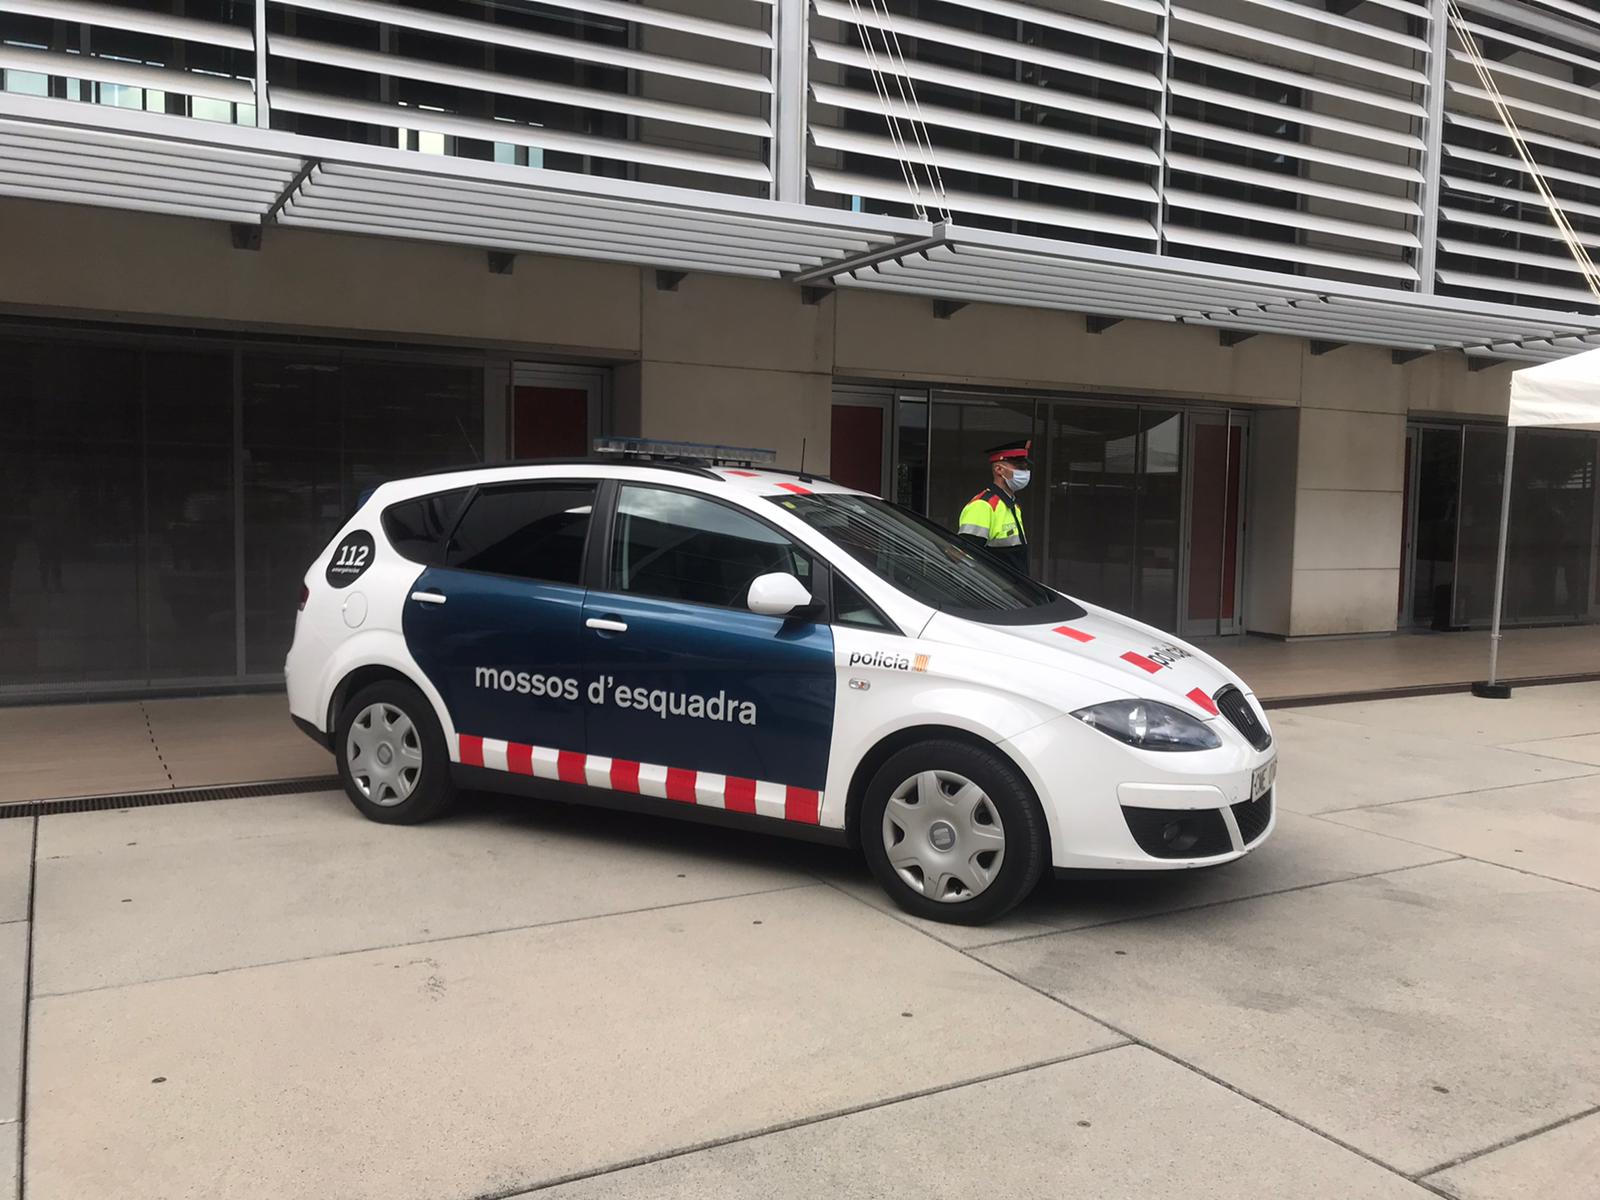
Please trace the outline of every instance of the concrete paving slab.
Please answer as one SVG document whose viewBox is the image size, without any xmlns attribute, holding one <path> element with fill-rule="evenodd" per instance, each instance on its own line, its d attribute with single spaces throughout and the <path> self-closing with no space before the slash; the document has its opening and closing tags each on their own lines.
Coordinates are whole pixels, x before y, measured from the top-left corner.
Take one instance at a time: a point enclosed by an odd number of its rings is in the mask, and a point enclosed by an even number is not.
<svg viewBox="0 0 1600 1200">
<path fill-rule="evenodd" d="M 95 988 L 789 887 L 812 882 L 802 866 L 817 854 L 845 852 L 643 817 L 529 801 L 465 803 L 457 816 L 422 826 L 390 827 L 365 820 L 338 792 L 294 797 L 154 807 L 129 811 L 114 827 L 156 831 L 151 841 L 129 835 L 120 847 L 59 857 L 41 852 L 36 877 L 35 995 Z M 239 822 L 234 839 L 203 842 L 162 832 L 200 819 L 215 830 L 226 815 Z M 78 823 L 66 838 L 82 846 L 92 835 L 77 829 L 96 817 L 43 818 L 48 849 L 60 849 L 57 823 Z"/>
<path fill-rule="evenodd" d="M 913 1194 L 926 1200 L 996 1197 L 1090 1200 L 1127 1200 L 1131 1197 L 1182 1196 L 1189 1200 L 1230 1200 L 1250 1196 L 1290 1197 L 1337 1196 L 1344 1200 L 1422 1200 L 1428 1192 L 1142 1047 L 1127 1046 L 1037 1069 L 552 1188 L 549 1200 L 700 1200 L 704 1197 L 757 1200 L 822 1197 L 867 1200 Z"/>
<path fill-rule="evenodd" d="M 821 885 L 604 919 L 36 1000 L 32 1022 L 27 1170 L 29 1200 L 320 1196 L 436 1200 L 507 1192 L 544 1180 L 1104 1047 L 1120 1040 L 1102 1027 Z"/>
<path fill-rule="evenodd" d="M 1336 826 L 1294 813 L 1281 811 L 1277 828 L 1267 843 L 1241 860 L 1216 868 L 1187 871 L 1128 873 L 1119 877 L 1082 881 L 1046 880 L 1030 898 L 1000 921 L 979 928 L 924 921 L 900 911 L 864 869 L 852 870 L 847 862 L 825 877 L 853 895 L 956 947 L 975 947 L 1049 932 L 1080 928 L 1254 896 L 1452 858 L 1448 851 L 1430 849 L 1374 835 L 1351 838 Z"/>
<path fill-rule="evenodd" d="M 0 1120 L 18 1120 L 21 1109 L 21 1068 L 23 1056 L 23 1029 L 27 998 L 27 966 L 28 926 L 25 921 L 0 926 Z"/>
<path fill-rule="evenodd" d="M 0 1200 L 18 1200 L 20 1193 L 20 1123 L 0 1124 Z"/>
<path fill-rule="evenodd" d="M 9 709 L 0 725 L 0 804 L 54 797 L 164 789 L 171 783 L 151 738 L 142 707 L 135 701 L 101 704 L 68 704 Z"/>
<path fill-rule="evenodd" d="M 1532 1200 L 1564 1200 L 1600 1196 L 1600 1114 L 1593 1114 L 1427 1177 L 1426 1182 L 1458 1200 L 1504 1200 L 1509 1197 L 1528 1197 Z"/>
<path fill-rule="evenodd" d="M 11 818 L 0 821 L 0 923 L 23 920 L 27 917 L 35 822 L 33 818 Z"/>
<path fill-rule="evenodd" d="M 1282 806 L 1303 813 L 1317 813 L 1409 799 L 1572 777 L 1600 775 L 1600 769 L 1579 763 L 1397 729 L 1363 725 L 1297 709 L 1271 713 L 1279 754 L 1279 793 Z M 1409 701 L 1389 702 L 1404 710 L 1413 703 Z"/>
<path fill-rule="evenodd" d="M 223 783 L 327 775 L 335 773 L 333 756 L 294 727 L 289 718 L 286 699 L 282 693 L 147 701 L 145 705 L 154 739 L 177 788 Z"/>
<path fill-rule="evenodd" d="M 1600 894 L 1478 862 L 1459 860 L 1204 910 L 980 949 L 978 956 L 1409 1174 L 1544 1126 L 1593 1104 L 1600 1071 L 1600 1008 L 1594 1004 L 1595 961 L 1600 961 Z"/>
<path fill-rule="evenodd" d="M 350 828 L 350 817 L 360 817 L 341 790 L 325 791 L 54 815 L 39 818 L 38 857 L 41 862 L 83 855 L 119 854 L 132 842 L 143 848 L 186 847 L 202 852 L 215 843 L 286 834 L 334 835 Z"/>
<path fill-rule="evenodd" d="M 1511 744 L 1506 749 L 1532 755 L 1541 755 L 1572 762 L 1600 766 L 1600 732 L 1559 738 L 1547 738 Z"/>
<path fill-rule="evenodd" d="M 1331 814 L 1325 820 L 1431 846 L 1600 890 L 1600 780 L 1591 777 L 1421 800 Z"/>
<path fill-rule="evenodd" d="M 1308 707 L 1292 710 L 1301 714 L 1394 731 L 1445 738 L 1487 746 L 1506 746 L 1536 739 L 1571 736 L 1600 732 L 1600 681 L 1519 688 L 1507 701 L 1481 700 L 1466 693 Z M 1594 640 L 1592 630 L 1583 635 Z"/>
</svg>

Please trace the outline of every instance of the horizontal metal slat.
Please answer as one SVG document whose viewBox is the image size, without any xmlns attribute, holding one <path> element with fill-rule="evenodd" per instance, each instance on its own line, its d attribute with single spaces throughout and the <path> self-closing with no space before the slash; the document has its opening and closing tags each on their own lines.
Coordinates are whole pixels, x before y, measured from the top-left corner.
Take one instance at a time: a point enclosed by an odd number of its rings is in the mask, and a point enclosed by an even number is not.
<svg viewBox="0 0 1600 1200">
<path fill-rule="evenodd" d="M 93 187 L 53 186 L 12 176 L 0 165 L 0 193 L 18 198 L 47 200 L 135 211 L 157 212 L 222 221 L 251 223 L 259 220 L 263 211 L 243 205 L 220 205 L 193 200 L 180 191 L 154 191 L 149 189 L 99 185 Z"/>
<path fill-rule="evenodd" d="M 882 116 L 886 108 L 894 117 L 909 120 L 914 117 L 928 125 L 958 129 L 1090 155 L 1107 157 L 1154 167 L 1160 164 L 1160 157 L 1149 146 L 1115 139 L 1094 137 L 1051 128 L 1034 123 L 984 115 L 935 105 L 919 105 L 915 110 L 896 96 L 891 96 L 887 104 L 875 93 L 812 81 L 811 94 L 822 104 Z"/>
<path fill-rule="evenodd" d="M 234 25 L 112 5 L 71 0 L 0 0 L 0 11 L 172 38 L 202 44 L 247 50 L 253 50 L 254 40 L 251 29 Z"/>
<path fill-rule="evenodd" d="M 1174 5 L 1172 11 L 1172 20 L 1231 35 L 1256 44 L 1310 56 L 1313 60 L 1326 59 L 1381 77 L 1426 86 L 1427 76 L 1422 72 L 1312 41 L 1298 38 Z"/>
<path fill-rule="evenodd" d="M 1372 91 L 1321 77 L 1290 70 L 1192 45 L 1174 41 L 1171 46 L 1172 55 L 1176 58 L 1260 78 L 1375 108 L 1418 118 L 1425 117 L 1426 110 L 1422 105 L 1393 92 Z"/>
<path fill-rule="evenodd" d="M 1424 39 L 1387 29 L 1306 4 L 1282 0 L 1241 0 L 1245 3 L 1268 9 L 1273 12 L 1304 20 L 1323 27 L 1386 42 L 1423 55 L 1428 54 L 1428 43 Z"/>
<path fill-rule="evenodd" d="M 1417 236 L 1409 230 L 1370 225 L 1361 222 L 1317 214 L 1301 209 L 1287 209 L 1235 200 L 1230 198 L 1169 188 L 1164 194 L 1169 207 L 1207 212 L 1248 220 L 1407 248 L 1419 245 Z"/>
<path fill-rule="evenodd" d="M 1571 112 L 1502 93 L 1501 99 L 1507 108 L 1543 117 L 1547 119 L 1593 131 L 1594 123 L 1592 118 L 1580 112 Z M 1492 107 L 1492 101 L 1486 90 L 1452 80 L 1447 82 L 1447 92 L 1469 97 Z"/>
<path fill-rule="evenodd" d="M 1298 327 L 1289 323 L 1287 318 L 1264 319 L 1226 314 L 1197 319 L 1185 319 L 1184 323 L 1196 326 L 1264 333 L 1303 339 L 1311 336 L 1303 325 Z M 1437 348 L 1435 344 L 1418 340 L 1398 337 L 1391 332 L 1354 328 L 1341 333 L 1337 340 L 1352 343 L 1377 345 L 1392 348 L 1431 351 Z"/>
<path fill-rule="evenodd" d="M 1484 58 L 1484 64 L 1492 75 L 1520 80 L 1551 89 L 1582 100 L 1591 101 L 1600 100 L 1600 91 L 1492 59 Z M 1466 65 L 1470 69 L 1471 60 L 1460 50 L 1451 47 L 1448 58 L 1454 63 Z"/>
<path fill-rule="evenodd" d="M 156 90 L 239 103 L 254 103 L 254 92 L 252 83 L 204 73 L 130 63 L 94 56 L 0 45 L 0 68 Z"/>
<path fill-rule="evenodd" d="M 1532 145 L 1539 145 L 1577 155 L 1590 157 L 1600 160 L 1600 147 L 1587 145 L 1541 131 L 1523 128 L 1518 131 L 1523 140 Z M 1446 110 L 1445 119 L 1447 126 L 1456 125 L 1505 138 L 1505 131 L 1499 122 Z"/>
<path fill-rule="evenodd" d="M 0 161 L 15 172 L 39 171 L 67 178 L 99 171 L 112 172 L 122 176 L 147 179 L 155 186 L 193 187 L 204 190 L 224 190 L 233 195 L 263 197 L 270 203 L 291 176 L 280 174 L 239 175 L 203 163 L 171 161 L 159 162 L 101 151 L 92 156 L 45 148 L 35 144 L 20 144 L 0 135 Z"/>
<path fill-rule="evenodd" d="M 1470 21 L 1463 22 L 1465 28 L 1480 39 L 1488 38 L 1526 50 L 1543 57 L 1587 68 L 1600 68 L 1600 54 L 1585 56 L 1574 53 L 1547 42 L 1540 42 L 1511 33 L 1499 28 L 1484 25 Z"/>
<path fill-rule="evenodd" d="M 32 140 L 48 146 L 85 146 L 97 153 L 104 147 L 115 147 L 134 153 L 171 154 L 213 164 L 272 171 L 286 169 L 291 176 L 300 166 L 300 158 L 254 151 L 178 142 L 156 137 L 24 120 L 0 118 L 0 132 L 19 140 Z M 76 102 L 51 101 L 47 103 L 66 106 Z M 186 118 L 170 118 L 176 122 L 188 123 Z M 199 122 L 202 129 L 209 123 Z"/>
<path fill-rule="evenodd" d="M 1302 161 L 1315 162 L 1379 176 L 1383 178 L 1421 182 L 1422 176 L 1419 170 L 1409 165 L 1379 160 L 1309 144 L 1217 127 L 1185 118 L 1173 117 L 1168 120 L 1169 129 L 1180 134 L 1278 154 Z"/>
<path fill-rule="evenodd" d="M 1129 238 L 1155 241 L 1154 224 L 1131 218 L 1027 201 L 948 190 L 945 206 L 953 210 Z M 851 174 L 813 166 L 809 173 L 813 183 L 819 190 L 846 197 L 857 195 L 902 204 L 911 203 L 903 182 Z M 924 195 L 923 204 L 931 204 L 931 197 Z"/>
<path fill-rule="evenodd" d="M 771 137 L 771 125 L 764 119 L 712 109 L 551 82 L 536 81 L 512 75 L 400 57 L 394 54 L 348 48 L 302 38 L 278 35 L 270 40 L 272 56 L 462 88 L 486 93 L 561 103 L 758 137 Z"/>
<path fill-rule="evenodd" d="M 889 15 L 870 7 L 857 10 L 839 0 L 810 0 L 818 15 L 851 25 L 891 31 L 903 37 L 914 37 L 971 51 L 1051 67 L 1088 78 L 1112 81 L 1156 92 L 1161 90 L 1161 80 L 1157 74 L 988 35 L 975 33 L 917 18 Z"/>
<path fill-rule="evenodd" d="M 1377 259 L 1359 255 L 1290 243 L 1265 242 L 1239 236 L 1189 228 L 1168 223 L 1164 228 L 1164 235 L 1168 241 L 1228 252 L 1301 263 L 1352 272 L 1413 281 L 1417 278 L 1415 268 L 1396 260 Z"/>
<path fill-rule="evenodd" d="M 157 174 L 193 171 L 212 177 L 236 180 L 243 184 L 275 188 L 292 176 L 294 166 L 244 166 L 225 161 L 189 158 L 175 153 L 163 153 L 136 147 L 78 142 L 49 136 L 53 131 L 47 127 L 34 130 L 32 136 L 15 133 L 12 126 L 0 124 L 0 163 L 9 158 L 32 158 L 43 161 L 125 163 L 131 168 L 138 167 Z"/>
<path fill-rule="evenodd" d="M 622 246 L 596 247 L 591 245 L 563 244 L 537 239 L 503 239 L 487 240 L 453 231 L 417 228 L 401 232 L 385 225 L 301 215 L 287 209 L 278 216 L 281 224 L 457 245 L 467 245 L 569 258 L 634 263 L 658 268 L 703 271 L 768 278 L 780 278 L 782 270 L 683 255 L 638 252 Z"/>
<path fill-rule="evenodd" d="M 984 14 L 1010 18 L 1027 23 L 1051 28 L 1159 55 L 1163 49 L 1159 37 L 1104 22 L 1074 16 L 1064 12 L 1009 0 L 944 0 L 949 4 Z"/>
<path fill-rule="evenodd" d="M 1033 294 L 1057 296 L 1069 300 L 1091 294 L 1102 299 L 1164 308 L 1170 311 L 1202 311 L 1219 303 L 1232 307 L 1230 302 L 1203 288 L 1175 288 L 1158 275 L 1139 283 L 1107 281 L 1093 274 L 1055 271 L 1024 271 L 1014 265 L 955 253 L 940 258 L 931 250 L 923 255 L 927 265 L 914 264 L 919 277 L 955 284 L 1014 285 Z"/>
<path fill-rule="evenodd" d="M 1445 187 L 1459 191 L 1513 201 L 1542 212 L 1547 210 L 1544 198 L 1535 191 L 1512 188 L 1457 176 L 1443 175 L 1441 181 Z M 1568 213 L 1600 218 L 1600 204 L 1589 204 L 1560 198 L 1561 208 Z"/>
<path fill-rule="evenodd" d="M 276 4 L 405 28 L 485 44 L 501 45 L 532 52 L 758 92 L 770 92 L 773 84 L 767 76 L 699 62 L 528 31 L 369 0 L 271 0 Z"/>
<path fill-rule="evenodd" d="M 276 197 L 278 189 L 258 186 L 243 186 L 193 173 L 181 177 L 129 170 L 126 164 L 103 166 L 80 161 L 63 163 L 12 156 L 3 167 L 10 177 L 41 187 L 58 188 L 78 187 L 115 189 L 119 194 L 169 193 L 218 207 L 266 210 Z"/>
<path fill-rule="evenodd" d="M 1007 178 L 1093 194 L 1112 195 L 1153 204 L 1158 200 L 1155 188 L 1147 183 L 1046 166 L 1016 159 L 1003 159 L 935 146 L 930 153 L 913 147 L 905 147 L 904 157 L 913 163 L 924 163 L 929 159 L 941 169 L 969 171 L 996 178 Z M 900 146 L 886 136 L 871 135 L 824 126 L 812 126 L 811 139 L 821 148 L 868 155 L 899 161 L 903 158 Z"/>
<path fill-rule="evenodd" d="M 338 99 L 291 89 L 274 88 L 271 101 L 276 109 L 394 128 L 417 129 L 470 138 L 631 161 L 676 170 L 766 182 L 771 176 L 764 162 L 544 129 L 525 125 L 369 102 Z"/>
<path fill-rule="evenodd" d="M 1368 207 L 1409 216 L 1421 214 L 1421 207 L 1416 201 L 1401 195 L 1387 195 L 1349 186 L 1326 183 L 1300 175 L 1289 175 L 1237 165 L 1221 160 L 1174 153 L 1166 156 L 1169 169 L 1266 188 L 1270 188 L 1335 202 Z"/>
<path fill-rule="evenodd" d="M 1172 310 L 1100 300 L 1088 294 L 1072 300 L 1008 290 L 1002 287 L 986 288 L 976 285 L 958 290 L 953 297 L 950 286 L 931 281 L 919 281 L 914 277 L 889 277 L 867 269 L 842 282 L 848 286 L 878 291 L 917 295 L 940 299 L 959 299 L 1014 307 L 1019 306 L 1047 308 L 1078 313 L 1092 312 L 1096 314 L 1137 320 L 1174 321 L 1176 317 Z"/>
<path fill-rule="evenodd" d="M 1485 245 L 1453 238 L 1441 237 L 1438 241 L 1439 249 L 1450 254 L 1514 263 L 1584 276 L 1584 269 L 1570 255 L 1548 255 L 1505 247 Z"/>
<path fill-rule="evenodd" d="M 1547 239 L 1553 242 L 1561 242 L 1561 235 L 1552 223 L 1547 222 L 1543 224 L 1490 214 L 1474 212 L 1444 205 L 1440 206 L 1440 218 L 1454 223 L 1515 234 L 1521 236 Z M 1586 245 L 1600 248 L 1600 233 L 1590 233 L 1575 229 L 1577 240 Z"/>
<path fill-rule="evenodd" d="M 1115 121 L 1144 128 L 1160 129 L 1160 116 L 1154 111 L 1044 87 L 1040 87 L 948 67 L 911 60 L 889 63 L 879 54 L 877 65 L 887 79 L 902 77 L 982 94 L 1000 96 L 1026 104 Z M 872 69 L 872 62 L 860 47 L 814 40 L 811 49 L 814 56 L 825 62 L 867 70 Z"/>
<path fill-rule="evenodd" d="M 396 180 L 391 176 L 368 178 L 338 174 L 331 166 L 319 169 L 302 187 L 300 194 L 307 198 L 335 199 L 360 205 L 389 204 L 397 209 L 434 210 L 449 208 L 472 212 L 506 225 L 546 223 L 589 231 L 603 227 L 617 230 L 620 235 L 658 236 L 667 233 L 675 240 L 716 249 L 735 249 L 820 257 L 868 250 L 868 243 L 840 238 L 825 238 L 802 233 L 752 230 L 730 222 L 673 220 L 657 211 L 570 205 L 559 198 L 502 189 L 498 192 L 454 187 L 442 180 Z"/>
<path fill-rule="evenodd" d="M 1384 128 L 1326 114 L 1309 109 L 1274 103 L 1267 100 L 1174 79 L 1169 83 L 1172 94 L 1240 111 L 1281 119 L 1294 124 L 1305 125 L 1408 150 L 1421 150 L 1424 144 L 1421 138 L 1407 132 Z"/>
<path fill-rule="evenodd" d="M 1066 280 L 1074 286 L 1091 286 L 1100 290 L 1170 297 L 1181 302 L 1232 307 L 1255 305 L 1287 293 L 1277 288 L 1266 289 L 1252 288 L 1225 278 L 1215 278 L 1157 270 L 1141 270 L 1076 259 L 1064 260 L 1007 252 L 988 247 L 960 243 L 930 249 L 924 255 L 931 260 L 946 252 L 960 263 L 979 263 L 988 271 L 1004 275 L 1035 275 L 1048 284 Z"/>
<path fill-rule="evenodd" d="M 562 224 L 546 219 L 529 221 L 476 211 L 465 213 L 450 207 L 391 208 L 382 197 L 353 198 L 310 188 L 293 199 L 293 212 L 299 216 L 351 220 L 390 228 L 403 238 L 413 227 L 455 232 L 492 246 L 516 240 L 538 240 L 547 244 L 595 247 L 616 243 L 642 253 L 691 254 L 702 261 L 754 265 L 792 271 L 819 265 L 826 259 L 820 253 L 800 254 L 768 248 L 748 248 L 734 244 L 712 245 L 687 243 L 671 232 L 619 232 L 612 227 L 580 222 Z"/>
<path fill-rule="evenodd" d="M 1280 304 L 1266 305 L 1262 313 L 1263 319 L 1291 320 L 1304 325 L 1310 335 L 1355 329 L 1381 333 L 1397 331 L 1406 337 L 1438 344 L 1467 344 L 1485 340 L 1484 336 L 1461 328 L 1415 321 L 1406 313 L 1379 320 L 1366 314 L 1343 312 L 1315 306 Z"/>
<path fill-rule="evenodd" d="M 1435 274 L 1439 282 L 1447 285 L 1504 294 L 1533 296 L 1589 307 L 1600 307 L 1600 300 L 1584 289 L 1561 287 L 1499 277 L 1486 276 L 1450 269 L 1440 269 Z"/>
<path fill-rule="evenodd" d="M 665 28 L 718 40 L 760 47 L 770 47 L 773 42 L 767 29 L 742 26 L 698 16 L 693 16 L 653 6 L 648 0 L 629 2 L 622 0 L 537 0 L 541 6 L 578 12 L 583 14 L 608 17 L 641 25 Z M 764 11 L 772 7 L 773 0 L 752 0 L 753 7 Z M 770 15 L 764 15 L 763 20 L 770 20 Z"/>
<path fill-rule="evenodd" d="M 1418 328 L 1445 328 L 1469 332 L 1476 337 L 1501 339 L 1506 338 L 1516 339 L 1536 335 L 1544 335 L 1572 330 L 1587 332 L 1587 328 L 1546 320 L 1534 320 L 1541 314 L 1533 314 L 1522 320 L 1499 319 L 1482 315 L 1464 304 L 1460 310 L 1453 310 L 1447 307 L 1450 298 L 1435 298 L 1443 303 L 1431 306 L 1412 304 L 1383 304 L 1371 301 L 1359 301 L 1331 295 L 1319 302 L 1329 308 L 1358 312 L 1385 320 L 1403 321 Z"/>
<path fill-rule="evenodd" d="M 1503 155 L 1468 147 L 1460 147 L 1445 141 L 1442 147 L 1446 157 L 1487 165 L 1496 169 L 1524 175 L 1529 174 L 1528 169 L 1520 157 Z M 1547 179 L 1560 180 L 1591 188 L 1600 187 L 1600 176 L 1551 166 L 1540 163 L 1535 159 L 1540 174 Z"/>
</svg>

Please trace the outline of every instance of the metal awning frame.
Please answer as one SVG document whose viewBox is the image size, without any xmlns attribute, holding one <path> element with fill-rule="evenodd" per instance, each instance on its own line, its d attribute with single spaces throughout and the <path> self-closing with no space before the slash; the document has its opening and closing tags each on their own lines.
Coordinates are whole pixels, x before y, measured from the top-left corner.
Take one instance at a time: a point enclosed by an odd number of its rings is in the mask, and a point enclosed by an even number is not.
<svg viewBox="0 0 1600 1200">
<path fill-rule="evenodd" d="M 3 93 L 0 97 L 0 194 L 158 212 L 252 225 L 285 225 L 538 254 L 634 263 L 672 270 L 788 279 L 811 288 L 848 287 L 926 296 L 938 302 L 976 302 L 1049 308 L 1107 318 L 1128 318 L 1386 347 L 1411 354 L 1455 348 L 1471 356 L 1543 361 L 1600 345 L 1600 316 L 1488 303 L 1132 251 L 646 183 L 404 151 L 62 100 Z"/>
</svg>

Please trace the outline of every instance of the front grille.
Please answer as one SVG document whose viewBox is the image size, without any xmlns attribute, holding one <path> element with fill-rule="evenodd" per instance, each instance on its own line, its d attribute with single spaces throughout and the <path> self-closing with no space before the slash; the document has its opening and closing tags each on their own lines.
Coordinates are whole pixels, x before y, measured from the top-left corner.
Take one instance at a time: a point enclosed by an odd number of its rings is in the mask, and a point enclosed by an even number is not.
<svg viewBox="0 0 1600 1200">
<path fill-rule="evenodd" d="M 1218 691 L 1213 698 L 1218 710 L 1249 742 L 1258 751 L 1267 749 L 1272 743 L 1272 738 L 1246 697 L 1238 688 L 1230 684 Z"/>
<path fill-rule="evenodd" d="M 1243 802 L 1230 806 L 1239 830 L 1242 844 L 1247 846 L 1256 840 L 1264 833 L 1271 821 L 1273 808 L 1273 791 L 1270 789 L 1254 801 Z"/>
<path fill-rule="evenodd" d="M 1124 806 L 1122 810 L 1130 831 L 1140 848 L 1155 858 L 1202 858 L 1231 853 L 1233 846 L 1220 809 L 1194 810 L 1172 810 Z"/>
</svg>

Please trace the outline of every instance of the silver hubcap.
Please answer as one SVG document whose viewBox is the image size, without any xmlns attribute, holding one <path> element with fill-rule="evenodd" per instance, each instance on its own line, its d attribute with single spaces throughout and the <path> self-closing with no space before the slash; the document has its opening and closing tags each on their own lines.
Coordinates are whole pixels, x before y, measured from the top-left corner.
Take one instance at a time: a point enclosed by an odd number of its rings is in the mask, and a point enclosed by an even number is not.
<svg viewBox="0 0 1600 1200">
<path fill-rule="evenodd" d="M 1005 836 L 999 815 L 986 793 L 971 780 L 949 771 L 924 771 L 903 782 L 891 793 L 883 819 L 882 835 L 889 862 L 904 881 L 918 893 L 940 902 L 955 903 L 970 900 L 985 891 L 997 876 L 1004 861 Z"/>
<path fill-rule="evenodd" d="M 362 710 L 351 726 L 347 748 L 347 759 L 351 775 L 363 797 L 378 805 L 387 807 L 401 804 L 415 789 L 423 767 L 420 740 L 412 721 L 396 706 L 378 702 Z"/>
</svg>

